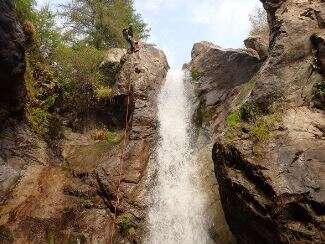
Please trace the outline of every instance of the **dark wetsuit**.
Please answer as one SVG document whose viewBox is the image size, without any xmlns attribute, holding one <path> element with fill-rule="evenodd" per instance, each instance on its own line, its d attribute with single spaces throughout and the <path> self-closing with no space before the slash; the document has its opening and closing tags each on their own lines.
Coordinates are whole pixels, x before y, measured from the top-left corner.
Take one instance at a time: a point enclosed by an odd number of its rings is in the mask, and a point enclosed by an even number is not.
<svg viewBox="0 0 325 244">
<path fill-rule="evenodd" d="M 133 38 L 134 38 L 133 31 L 133 27 L 131 25 L 127 28 L 123 29 L 123 35 L 127 42 L 129 43 L 131 51 L 133 52 L 136 51 L 135 42 Z"/>
</svg>

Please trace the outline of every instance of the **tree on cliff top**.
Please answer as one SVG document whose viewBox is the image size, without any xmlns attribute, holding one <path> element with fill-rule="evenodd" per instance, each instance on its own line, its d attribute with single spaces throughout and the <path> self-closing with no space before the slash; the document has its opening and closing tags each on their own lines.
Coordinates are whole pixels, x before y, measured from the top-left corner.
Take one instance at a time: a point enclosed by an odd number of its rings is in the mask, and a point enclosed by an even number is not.
<svg viewBox="0 0 325 244">
<path fill-rule="evenodd" d="M 148 31 L 147 26 L 142 19 L 140 15 L 135 12 L 132 0 L 71 0 L 69 4 L 62 5 L 62 15 L 66 21 L 68 40 L 73 43 L 80 42 L 85 42 L 99 49 L 113 47 L 125 47 L 126 43 L 121 32 L 121 30 L 131 24 L 133 24 L 136 36 L 141 39 L 148 37 Z"/>
<path fill-rule="evenodd" d="M 250 13 L 249 19 L 251 24 L 251 28 L 250 35 L 253 36 L 259 36 L 259 37 L 268 39 L 269 34 L 269 30 L 267 18 L 267 14 L 265 10 L 264 9 L 260 7 L 256 7 L 254 10 L 254 11 L 251 15 Z"/>
</svg>

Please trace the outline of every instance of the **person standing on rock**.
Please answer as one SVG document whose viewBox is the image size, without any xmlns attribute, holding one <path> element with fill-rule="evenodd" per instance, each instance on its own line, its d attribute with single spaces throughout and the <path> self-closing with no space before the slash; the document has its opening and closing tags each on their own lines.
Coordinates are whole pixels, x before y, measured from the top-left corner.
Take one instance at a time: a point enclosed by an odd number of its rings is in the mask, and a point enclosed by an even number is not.
<svg viewBox="0 0 325 244">
<path fill-rule="evenodd" d="M 136 41 L 134 41 L 134 37 L 133 26 L 131 23 L 128 28 L 124 28 L 122 32 L 124 37 L 129 44 L 130 46 L 130 52 L 133 53 L 139 51 L 138 44 L 138 42 Z"/>
</svg>

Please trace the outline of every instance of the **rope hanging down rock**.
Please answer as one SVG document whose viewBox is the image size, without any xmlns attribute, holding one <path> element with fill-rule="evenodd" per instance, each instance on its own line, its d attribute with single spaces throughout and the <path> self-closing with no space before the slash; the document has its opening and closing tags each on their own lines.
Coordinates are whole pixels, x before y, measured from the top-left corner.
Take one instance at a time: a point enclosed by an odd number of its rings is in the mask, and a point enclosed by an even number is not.
<svg viewBox="0 0 325 244">
<path fill-rule="evenodd" d="M 117 222 L 117 215 L 119 207 L 121 200 L 121 184 L 123 179 L 124 173 L 124 167 L 125 154 L 127 145 L 128 137 L 129 124 L 130 106 L 130 99 L 132 84 L 131 80 L 128 85 L 127 100 L 126 112 L 125 117 L 125 125 L 123 143 L 122 150 L 120 156 L 120 162 L 118 172 L 118 178 L 116 194 L 117 197 L 116 202 L 114 207 L 113 220 L 113 229 L 110 243 L 113 243 L 113 240 Z M 138 66 L 138 62 L 137 62 L 134 67 L 134 71 L 137 73 Z M 138 53 L 137 53 L 136 57 L 139 61 L 140 58 Z"/>
</svg>

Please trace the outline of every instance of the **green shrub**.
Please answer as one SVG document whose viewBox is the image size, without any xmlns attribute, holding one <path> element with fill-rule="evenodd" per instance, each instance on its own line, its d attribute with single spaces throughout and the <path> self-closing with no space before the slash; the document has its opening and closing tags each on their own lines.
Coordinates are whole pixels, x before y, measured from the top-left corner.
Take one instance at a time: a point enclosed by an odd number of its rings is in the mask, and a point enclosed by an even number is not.
<svg viewBox="0 0 325 244">
<path fill-rule="evenodd" d="M 58 94 L 53 94 L 55 95 L 51 95 L 45 98 L 45 101 L 44 101 L 47 108 L 52 108 L 55 104 L 57 97 L 58 99 Z"/>
<path fill-rule="evenodd" d="M 50 115 L 47 111 L 42 108 L 35 108 L 31 107 L 27 109 L 27 118 L 29 123 L 31 127 L 34 132 L 40 134 L 44 134 L 47 132 L 48 120 Z"/>
<path fill-rule="evenodd" d="M 112 95 L 112 89 L 110 87 L 106 86 L 100 86 L 100 87 L 96 89 L 96 97 L 98 100 L 108 98 Z"/>
<path fill-rule="evenodd" d="M 117 221 L 117 225 L 120 232 L 124 235 L 129 237 L 130 236 L 134 236 L 135 234 L 135 228 L 133 218 L 131 214 L 126 213 L 119 216 L 118 215 Z"/>
<path fill-rule="evenodd" d="M 93 140 L 105 141 L 109 144 L 111 145 L 115 145 L 119 144 L 122 141 L 123 137 L 117 132 L 107 130 L 109 129 L 103 128 L 105 129 L 95 129 L 90 132 L 90 135 Z"/>
<path fill-rule="evenodd" d="M 226 142 L 231 143 L 235 139 L 240 136 L 243 131 L 247 132 L 255 143 L 264 142 L 271 138 L 272 132 L 275 128 L 276 124 L 281 121 L 282 116 L 282 112 L 281 108 L 274 106 L 270 109 L 270 113 L 266 114 L 253 102 L 247 102 L 237 110 L 232 112 L 227 116 L 226 121 L 227 129 L 226 127 L 225 138 Z"/>
<path fill-rule="evenodd" d="M 58 46 L 53 55 L 54 61 L 57 64 L 55 68 L 55 74 L 60 83 L 74 83 L 89 82 L 93 84 L 101 84 L 105 78 L 103 73 L 100 69 L 99 66 L 104 56 L 104 52 L 96 49 L 95 47 L 80 44 L 75 46 L 72 48 L 69 46 L 62 44 Z"/>
<path fill-rule="evenodd" d="M 266 141 L 270 138 L 271 134 L 272 127 L 274 126 L 271 121 L 267 120 L 270 118 L 265 117 L 267 118 L 260 118 L 255 121 L 251 126 L 249 133 L 255 142 L 262 142 Z"/>
<path fill-rule="evenodd" d="M 116 145 L 120 143 L 122 139 L 122 137 L 118 134 L 115 132 L 107 131 L 106 134 L 106 142 L 112 145 Z"/>
<path fill-rule="evenodd" d="M 191 77 L 193 81 L 199 81 L 199 80 L 203 75 L 203 73 L 198 70 L 194 68 L 192 68 L 191 71 Z"/>
<path fill-rule="evenodd" d="M 233 127 L 237 125 L 241 120 L 241 115 L 239 111 L 235 111 L 233 112 L 232 112 L 228 115 L 226 119 L 226 123 L 228 127 Z"/>
<path fill-rule="evenodd" d="M 36 2 L 35 0 L 15 0 L 16 10 L 18 18 L 22 24 L 23 24 L 25 20 L 27 20 L 32 21 L 36 19 L 36 15 L 34 9 Z"/>
<path fill-rule="evenodd" d="M 246 122 L 255 120 L 255 118 L 260 116 L 261 115 L 262 115 L 261 109 L 259 107 L 255 102 L 249 101 L 247 102 L 245 102 L 240 108 L 240 112 L 239 110 L 240 116 L 240 117 L 243 121 L 247 121 Z"/>
</svg>

